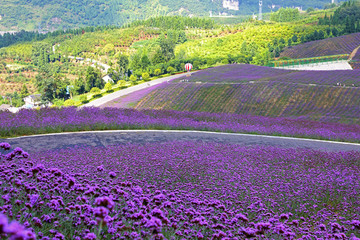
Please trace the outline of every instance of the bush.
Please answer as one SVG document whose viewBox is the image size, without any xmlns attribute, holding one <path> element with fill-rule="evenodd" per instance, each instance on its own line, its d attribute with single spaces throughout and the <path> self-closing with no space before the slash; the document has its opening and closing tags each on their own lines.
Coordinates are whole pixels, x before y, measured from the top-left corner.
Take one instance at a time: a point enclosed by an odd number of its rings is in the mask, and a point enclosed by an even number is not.
<svg viewBox="0 0 360 240">
<path fill-rule="evenodd" d="M 87 95 L 83 94 L 82 96 L 81 94 L 79 98 L 81 102 L 82 103 L 84 104 L 89 102 L 87 98 Z"/>
<path fill-rule="evenodd" d="M 97 87 L 93 87 L 90 91 L 90 93 L 94 94 L 98 94 L 102 91 Z"/>
<path fill-rule="evenodd" d="M 224 59 L 220 62 L 224 64 L 229 64 L 229 63 L 228 59 Z"/>
<path fill-rule="evenodd" d="M 207 61 L 207 65 L 210 66 L 216 65 L 214 64 L 216 63 L 215 59 L 208 59 Z"/>
<path fill-rule="evenodd" d="M 77 104 L 75 103 L 77 102 L 72 99 L 69 99 L 64 102 L 64 106 L 76 106 Z"/>
<path fill-rule="evenodd" d="M 130 79 L 131 82 L 135 82 L 137 79 L 138 78 L 134 75 L 131 75 L 129 79 Z"/>
<path fill-rule="evenodd" d="M 53 106 L 59 107 L 64 106 L 64 100 L 62 99 L 54 99 L 53 102 Z"/>
<path fill-rule="evenodd" d="M 171 66 L 170 65 L 167 69 L 167 72 L 171 74 L 173 74 L 175 72 L 175 68 L 174 68 Z"/>
<path fill-rule="evenodd" d="M 155 69 L 154 71 L 154 75 L 157 76 L 159 76 L 161 73 L 161 69 Z"/>
<path fill-rule="evenodd" d="M 102 94 L 100 93 L 98 94 L 94 94 L 92 97 L 92 99 L 94 99 L 102 97 Z"/>
<path fill-rule="evenodd" d="M 193 65 L 193 69 L 199 69 L 200 67 L 200 63 L 201 65 L 200 61 L 196 60 L 195 60 L 192 65 Z"/>
<path fill-rule="evenodd" d="M 126 81 L 124 80 L 119 80 L 117 83 L 117 85 L 121 87 L 126 85 Z"/>
<path fill-rule="evenodd" d="M 112 89 L 112 84 L 109 82 L 107 82 L 104 87 L 104 89 L 108 92 L 110 92 Z"/>
<path fill-rule="evenodd" d="M 142 79 L 145 81 L 149 80 L 150 76 L 149 73 L 145 72 L 146 73 L 142 73 Z"/>
</svg>

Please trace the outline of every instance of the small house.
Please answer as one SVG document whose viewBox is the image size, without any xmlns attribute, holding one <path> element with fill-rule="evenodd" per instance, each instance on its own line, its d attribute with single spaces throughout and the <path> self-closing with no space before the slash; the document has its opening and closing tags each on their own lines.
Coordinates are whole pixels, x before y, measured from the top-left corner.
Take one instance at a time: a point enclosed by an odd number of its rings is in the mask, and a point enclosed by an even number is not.
<svg viewBox="0 0 360 240">
<path fill-rule="evenodd" d="M 111 82 L 109 83 L 114 83 L 114 80 L 108 75 L 107 75 L 102 78 L 104 81 L 106 83 Z"/>
<path fill-rule="evenodd" d="M 12 106 L 8 104 L 2 104 L 0 107 L 0 111 L 4 111 L 9 110 Z"/>
<path fill-rule="evenodd" d="M 25 105 L 30 106 L 36 107 L 41 105 L 41 94 L 33 94 L 35 95 L 30 95 L 24 98 Z"/>
</svg>

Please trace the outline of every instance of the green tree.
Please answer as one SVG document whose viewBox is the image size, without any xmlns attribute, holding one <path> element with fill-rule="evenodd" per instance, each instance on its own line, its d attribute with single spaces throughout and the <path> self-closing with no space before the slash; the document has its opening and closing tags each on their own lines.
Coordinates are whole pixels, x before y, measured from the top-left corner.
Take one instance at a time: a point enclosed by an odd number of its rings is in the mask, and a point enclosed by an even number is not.
<svg viewBox="0 0 360 240">
<path fill-rule="evenodd" d="M 127 56 L 123 54 L 121 54 L 118 58 L 118 62 L 117 60 L 119 72 L 122 76 L 123 75 L 128 71 L 129 61 L 129 60 L 128 56 Z"/>
<path fill-rule="evenodd" d="M 92 67 L 88 67 L 86 72 L 85 79 L 85 91 L 90 91 L 93 87 L 102 88 L 103 88 L 104 84 L 104 82 L 101 78 L 101 76 L 100 72 L 96 69 Z"/>
<path fill-rule="evenodd" d="M 175 44 L 171 39 L 167 38 L 166 39 L 164 35 L 161 35 L 158 40 L 159 41 L 160 51 L 166 62 L 171 60 L 171 59 L 175 58 L 174 50 L 175 46 Z"/>
<path fill-rule="evenodd" d="M 274 55 L 275 57 L 279 57 L 280 55 L 280 49 L 278 45 L 275 49 Z"/>
<path fill-rule="evenodd" d="M 147 55 L 145 54 L 141 57 L 140 62 L 141 69 L 145 70 L 148 66 L 150 66 L 151 63 Z"/>
<path fill-rule="evenodd" d="M 130 65 L 129 63 L 130 69 L 135 70 L 140 70 L 142 68 L 141 65 L 141 52 L 137 51 L 139 52 L 135 52 L 137 53 L 131 55 L 130 58 Z"/>
<path fill-rule="evenodd" d="M 162 54 L 162 53 L 161 49 L 157 49 L 153 55 L 152 56 L 151 61 L 153 65 L 155 65 L 166 62 L 165 58 Z"/>
<path fill-rule="evenodd" d="M 74 90 L 77 95 L 79 95 L 85 93 L 85 84 L 84 80 L 82 76 L 79 76 L 74 82 Z"/>
<path fill-rule="evenodd" d="M 24 83 L 21 89 L 20 94 L 21 98 L 24 98 L 30 94 L 28 90 L 28 89 Z"/>
<path fill-rule="evenodd" d="M 307 8 L 306 12 L 309 13 L 314 11 L 316 10 L 312 7 L 308 7 L 310 8 Z"/>
<path fill-rule="evenodd" d="M 65 98 L 67 97 L 66 90 L 66 86 L 70 84 L 67 79 L 63 79 L 63 78 L 60 74 L 55 72 L 50 71 L 48 72 L 40 72 L 35 78 L 35 85 L 38 90 L 41 94 L 43 103 L 50 102 L 56 98 Z"/>
</svg>

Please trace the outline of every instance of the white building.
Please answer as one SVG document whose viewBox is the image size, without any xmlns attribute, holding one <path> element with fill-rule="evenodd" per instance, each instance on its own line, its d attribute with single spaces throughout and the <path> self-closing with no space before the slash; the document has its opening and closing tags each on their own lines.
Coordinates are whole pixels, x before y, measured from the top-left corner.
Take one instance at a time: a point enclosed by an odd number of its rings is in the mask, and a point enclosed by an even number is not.
<svg viewBox="0 0 360 240">
<path fill-rule="evenodd" d="M 106 83 L 111 82 L 109 83 L 114 83 L 114 80 L 108 75 L 107 75 L 102 78 Z"/>
<path fill-rule="evenodd" d="M 23 99 L 25 103 L 25 106 L 30 106 L 37 107 L 41 105 L 41 94 L 33 94 L 35 95 L 30 95 L 26 97 Z"/>
<path fill-rule="evenodd" d="M 237 0 L 223 0 L 223 8 L 226 8 L 232 10 L 239 10 L 239 1 Z"/>
<path fill-rule="evenodd" d="M 12 106 L 8 104 L 2 104 L 0 107 L 0 111 L 4 111 L 9 110 Z"/>
</svg>

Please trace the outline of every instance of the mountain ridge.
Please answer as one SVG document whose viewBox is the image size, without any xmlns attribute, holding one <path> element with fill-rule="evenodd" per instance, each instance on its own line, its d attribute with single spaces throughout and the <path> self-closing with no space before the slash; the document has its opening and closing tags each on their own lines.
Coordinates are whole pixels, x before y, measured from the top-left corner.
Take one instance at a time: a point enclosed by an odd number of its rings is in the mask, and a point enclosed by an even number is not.
<svg viewBox="0 0 360 240">
<path fill-rule="evenodd" d="M 224 4 L 224 0 L 201 0 L 195 1 L 185 0 L 181 1 L 175 0 L 136 0 L 132 1 L 126 0 L 85 0 L 75 1 L 65 0 L 57 1 L 51 0 L 47 1 L 43 0 L 3 0 L 0 4 L 0 31 L 18 31 L 23 30 L 44 32 L 77 27 L 105 25 L 122 25 L 137 19 L 145 19 L 149 17 L 171 15 L 196 16 L 209 16 L 211 11 L 214 16 L 219 14 L 230 15 L 250 15 L 258 12 L 258 1 L 242 0 L 234 0 Z M 279 0 L 274 0 L 270 2 L 264 2 L 263 11 L 264 13 L 276 10 L 280 7 L 300 7 L 304 9 L 311 7 L 321 8 L 329 1 L 323 0 L 306 1 L 293 0 L 289 1 Z M 229 9 L 230 2 L 238 3 L 238 10 Z"/>
</svg>

